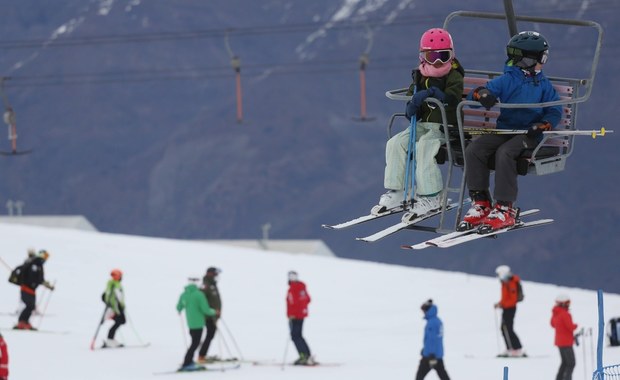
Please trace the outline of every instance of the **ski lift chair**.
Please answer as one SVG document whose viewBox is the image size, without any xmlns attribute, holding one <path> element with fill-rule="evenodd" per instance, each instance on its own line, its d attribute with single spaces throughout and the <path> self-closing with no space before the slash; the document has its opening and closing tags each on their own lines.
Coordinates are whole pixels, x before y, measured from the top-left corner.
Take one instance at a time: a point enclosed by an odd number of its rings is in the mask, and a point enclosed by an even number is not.
<svg viewBox="0 0 620 380">
<path fill-rule="evenodd" d="M 460 206 L 457 211 L 455 226 L 461 218 L 465 189 L 465 176 L 463 175 L 458 188 L 453 186 L 453 167 L 462 167 L 465 172 L 464 150 L 473 137 L 468 131 L 472 131 L 477 128 L 495 128 L 500 108 L 524 108 L 543 107 L 560 105 L 563 109 L 561 120 L 555 129 L 576 130 L 576 122 L 578 105 L 588 100 L 590 96 L 599 59 L 603 32 L 600 24 L 590 21 L 558 19 L 526 16 L 515 16 L 516 20 L 544 24 L 565 25 L 571 27 L 579 27 L 594 28 L 597 33 L 597 41 L 588 78 L 571 78 L 549 77 L 561 100 L 552 102 L 528 104 L 505 104 L 499 103 L 489 110 L 482 108 L 479 102 L 464 99 L 469 92 L 479 86 L 483 86 L 490 80 L 503 73 L 489 71 L 467 70 L 464 79 L 464 88 L 463 99 L 457 107 L 457 126 L 449 126 L 446 122 L 445 109 L 440 102 L 432 98 L 427 100 L 441 109 L 444 129 L 447 137 L 436 158 L 438 163 L 448 163 L 448 169 L 444 179 L 444 207 L 447 202 L 447 194 L 451 192 L 459 194 Z M 575 135 L 553 135 L 545 134 L 537 147 L 525 151 L 517 161 L 517 170 L 520 175 L 532 174 L 543 175 L 554 173 L 564 170 L 568 157 L 573 153 Z M 447 16 L 442 27 L 448 31 L 450 22 L 458 17 L 506 20 L 507 16 L 503 14 L 462 11 L 456 11 Z M 407 101 L 412 97 L 406 95 L 407 88 L 386 91 L 386 95 L 390 100 Z M 391 117 L 388 124 L 388 139 L 392 135 L 391 130 L 396 118 L 406 116 L 399 112 Z M 440 225 L 436 232 L 448 231 L 444 228 L 444 211 L 441 215 Z M 489 169 L 494 169 L 494 158 L 489 161 Z M 425 229 L 420 227 L 411 226 L 415 229 Z"/>
<path fill-rule="evenodd" d="M 552 102 L 528 104 L 503 104 L 499 103 L 489 111 L 482 108 L 471 108 L 465 106 L 480 106 L 477 101 L 463 100 L 457 108 L 457 116 L 461 138 L 465 141 L 467 128 L 494 128 L 497 117 L 501 108 L 523 108 L 544 107 L 561 105 L 563 109 L 562 119 L 555 129 L 576 130 L 576 122 L 578 105 L 589 99 L 591 93 L 600 53 L 603 32 L 600 24 L 590 21 L 559 19 L 525 16 L 515 16 L 516 20 L 542 24 L 565 25 L 569 27 L 579 27 L 594 28 L 597 33 L 597 41 L 595 50 L 593 55 L 589 78 L 571 78 L 549 77 L 561 100 Z M 518 161 L 517 166 L 519 174 L 524 175 L 528 174 L 543 175 L 558 172 L 564 170 L 566 161 L 573 151 L 575 135 L 566 135 L 562 136 L 544 135 L 543 139 L 535 149 L 526 151 Z M 502 73 L 468 70 L 465 77 L 465 94 L 479 86 L 484 86 L 488 80 L 492 79 Z M 502 14 L 460 11 L 449 14 L 444 22 L 444 29 L 449 30 L 448 26 L 453 19 L 460 17 L 506 20 L 506 15 Z"/>
</svg>

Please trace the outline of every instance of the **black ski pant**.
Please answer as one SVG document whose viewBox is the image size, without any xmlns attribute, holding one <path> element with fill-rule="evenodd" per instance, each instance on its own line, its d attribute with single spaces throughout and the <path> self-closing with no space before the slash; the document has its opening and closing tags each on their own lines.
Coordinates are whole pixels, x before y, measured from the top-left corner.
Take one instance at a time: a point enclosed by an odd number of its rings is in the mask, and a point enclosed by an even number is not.
<svg viewBox="0 0 620 380">
<path fill-rule="evenodd" d="M 108 339 L 114 339 L 117 329 L 122 325 L 126 323 L 126 318 L 124 314 L 125 313 L 121 311 L 119 314 L 115 314 L 113 318 L 114 324 L 110 329 L 108 333 Z"/>
<path fill-rule="evenodd" d="M 506 344 L 507 349 L 511 350 L 511 349 L 515 350 L 523 348 L 522 347 L 521 343 L 513 328 L 514 324 L 514 320 L 516 312 L 516 307 L 511 308 L 507 308 L 503 309 L 501 329 L 502 335 Z"/>
<path fill-rule="evenodd" d="M 186 366 L 194 362 L 193 361 L 194 354 L 200 343 L 200 341 L 202 336 L 203 328 L 197 329 L 190 329 L 189 331 L 191 338 L 191 343 L 187 351 L 184 359 L 183 366 Z"/>
<path fill-rule="evenodd" d="M 291 337 L 300 356 L 304 355 L 306 358 L 311 355 L 309 347 L 302 335 L 302 331 L 304 319 L 290 319 L 289 322 Z"/>
<path fill-rule="evenodd" d="M 24 311 L 23 309 L 18 318 L 18 321 L 21 322 L 29 323 L 29 319 L 35 309 L 36 305 L 36 295 L 21 290 L 21 299 L 25 306 Z"/>
<path fill-rule="evenodd" d="M 216 320 L 213 318 L 206 318 L 206 336 L 204 341 L 200 348 L 199 352 L 199 356 L 206 357 L 211 343 L 215 335 L 217 329 Z"/>
<path fill-rule="evenodd" d="M 516 201 L 518 192 L 518 177 L 516 159 L 522 154 L 525 149 L 532 149 L 538 144 L 537 140 L 523 135 L 482 135 L 472 141 L 465 151 L 466 173 L 467 186 L 470 191 L 488 191 L 490 184 L 490 170 L 488 166 L 490 157 L 495 153 L 495 176 L 494 199 L 499 201 L 512 202 Z"/>
<path fill-rule="evenodd" d="M 450 380 L 447 372 L 445 369 L 443 359 L 436 359 L 436 364 L 432 367 L 430 363 L 430 358 L 426 357 L 422 357 L 420 361 L 416 376 L 416 380 L 423 380 L 428 373 L 433 369 L 437 372 L 438 377 L 442 380 Z"/>
<path fill-rule="evenodd" d="M 558 347 L 560 352 L 561 360 L 561 364 L 557 373 L 556 380 L 572 380 L 572 373 L 576 364 L 574 351 L 572 345 L 567 347 Z"/>
</svg>

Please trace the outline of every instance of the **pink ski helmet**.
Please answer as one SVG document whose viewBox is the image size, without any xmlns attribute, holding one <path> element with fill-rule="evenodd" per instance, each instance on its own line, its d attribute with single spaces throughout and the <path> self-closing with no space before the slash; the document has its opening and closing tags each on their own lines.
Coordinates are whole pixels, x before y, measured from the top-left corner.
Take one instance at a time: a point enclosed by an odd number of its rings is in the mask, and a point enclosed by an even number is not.
<svg viewBox="0 0 620 380">
<path fill-rule="evenodd" d="M 453 43 L 451 35 L 445 30 L 441 28 L 433 28 L 426 31 L 422 36 L 420 40 L 420 51 L 437 50 L 442 50 L 453 49 Z"/>
</svg>

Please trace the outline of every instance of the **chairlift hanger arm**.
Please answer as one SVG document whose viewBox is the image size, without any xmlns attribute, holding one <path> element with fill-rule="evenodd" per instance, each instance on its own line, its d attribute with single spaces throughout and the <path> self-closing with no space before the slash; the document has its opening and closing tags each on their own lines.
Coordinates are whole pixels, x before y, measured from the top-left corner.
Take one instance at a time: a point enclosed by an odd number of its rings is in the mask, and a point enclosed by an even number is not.
<svg viewBox="0 0 620 380">
<path fill-rule="evenodd" d="M 586 90 L 584 95 L 573 100 L 580 102 L 587 100 L 590 96 L 599 60 L 602 44 L 603 30 L 601 25 L 594 21 L 570 19 L 563 19 L 529 16 L 522 16 L 516 15 L 514 20 L 543 24 L 549 24 L 581 27 L 592 28 L 596 30 L 597 34 L 597 41 L 592 60 L 590 72 L 590 76 L 585 83 Z M 449 30 L 449 25 L 452 20 L 458 17 L 485 19 L 505 20 L 507 16 L 505 14 L 468 11 L 456 11 L 449 14 L 444 21 L 443 29 Z"/>
</svg>

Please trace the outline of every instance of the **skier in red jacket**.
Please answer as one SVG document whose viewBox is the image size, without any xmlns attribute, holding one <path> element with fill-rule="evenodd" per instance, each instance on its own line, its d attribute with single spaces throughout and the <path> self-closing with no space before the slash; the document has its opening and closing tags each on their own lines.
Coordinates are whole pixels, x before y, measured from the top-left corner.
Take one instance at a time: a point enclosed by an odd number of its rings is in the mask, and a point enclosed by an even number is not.
<svg viewBox="0 0 620 380">
<path fill-rule="evenodd" d="M 574 341 L 574 331 L 578 325 L 573 323 L 571 314 L 569 313 L 570 300 L 569 296 L 562 294 L 557 297 L 555 305 L 552 310 L 551 326 L 555 329 L 555 344 L 559 350 L 561 358 L 561 364 L 555 380 L 571 380 L 573 370 L 575 366 L 575 357 L 573 347 Z"/>
<path fill-rule="evenodd" d="M 507 265 L 501 265 L 496 268 L 496 273 L 501 283 L 501 300 L 495 304 L 495 308 L 502 308 L 502 317 L 501 330 L 507 349 L 507 351 L 497 356 L 503 356 L 516 357 L 527 356 L 523 353 L 521 343 L 513 328 L 514 324 L 514 320 L 517 308 L 518 296 L 518 288 L 520 279 L 518 275 L 512 273 L 510 269 Z"/>
<path fill-rule="evenodd" d="M 1 334 L 0 335 L 0 380 L 8 380 L 8 373 L 9 375 L 8 366 L 8 349 L 6 343 L 3 338 Z"/>
<path fill-rule="evenodd" d="M 291 270 L 288 274 L 288 279 L 289 287 L 287 295 L 287 316 L 289 319 L 289 325 L 291 336 L 300 357 L 293 363 L 296 365 L 312 365 L 316 364 L 312 356 L 308 345 L 302 335 L 302 331 L 304 319 L 308 316 L 308 304 L 312 301 L 307 291 L 305 283 L 299 280 L 298 273 Z"/>
</svg>

